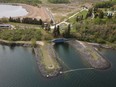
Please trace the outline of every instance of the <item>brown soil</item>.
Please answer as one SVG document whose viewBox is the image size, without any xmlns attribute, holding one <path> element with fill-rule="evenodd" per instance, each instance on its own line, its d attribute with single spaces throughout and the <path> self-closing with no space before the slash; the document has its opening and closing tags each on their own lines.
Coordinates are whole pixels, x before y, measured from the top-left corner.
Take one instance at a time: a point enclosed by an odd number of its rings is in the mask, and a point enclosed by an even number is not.
<svg viewBox="0 0 116 87">
<path fill-rule="evenodd" d="M 22 18 L 27 17 L 31 18 L 42 19 L 44 21 L 49 21 L 50 19 L 49 15 L 45 7 L 37 7 L 25 4 L 18 4 L 27 10 L 28 14 L 25 16 L 20 17 Z"/>
<path fill-rule="evenodd" d="M 89 8 L 92 6 L 92 3 L 81 3 L 77 1 L 75 2 L 73 2 L 69 4 L 41 4 L 41 6 L 37 6 L 39 7 L 25 4 L 16 4 L 19 5 L 26 9 L 28 13 L 26 16 L 20 16 L 20 18 L 28 17 L 31 18 L 42 19 L 44 21 L 50 21 L 51 20 L 50 13 L 51 12 L 48 12 L 47 8 L 51 11 L 53 16 L 54 16 L 56 22 L 58 22 L 63 21 L 61 20 L 69 16 L 70 15 L 74 14 L 74 13 L 79 11 L 82 7 L 83 5 Z"/>
<path fill-rule="evenodd" d="M 85 7 L 91 8 L 92 7 L 92 3 L 81 3 L 77 1 L 75 2 L 74 2 L 67 4 L 48 4 L 42 5 L 50 9 L 54 17 L 56 22 L 61 22 L 61 21 L 65 19 L 63 18 L 66 18 L 75 13 L 81 10 L 82 8 L 82 6 L 87 6 Z"/>
</svg>

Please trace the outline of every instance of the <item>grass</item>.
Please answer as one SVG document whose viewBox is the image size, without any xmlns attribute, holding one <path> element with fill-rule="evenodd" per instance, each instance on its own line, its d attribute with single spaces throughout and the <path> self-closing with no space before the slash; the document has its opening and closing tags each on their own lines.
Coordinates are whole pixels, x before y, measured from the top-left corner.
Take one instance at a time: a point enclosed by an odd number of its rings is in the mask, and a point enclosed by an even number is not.
<svg viewBox="0 0 116 87">
<path fill-rule="evenodd" d="M 93 48 L 89 46 L 90 47 L 86 48 L 88 52 L 89 52 L 93 59 L 97 61 L 100 57 L 100 56 Z"/>
<path fill-rule="evenodd" d="M 26 29 L 40 29 L 42 27 L 39 25 L 30 24 L 18 23 L 10 22 L 10 24 L 15 26 L 15 28 Z"/>
<path fill-rule="evenodd" d="M 82 16 L 83 15 L 84 20 L 87 14 L 87 11 L 85 10 L 81 12 L 76 15 L 72 18 L 67 21 L 73 24 L 76 22 L 76 17 L 78 16 Z"/>
<path fill-rule="evenodd" d="M 47 48 L 48 44 L 47 46 L 48 43 L 46 44 L 45 45 L 40 47 L 42 56 L 41 60 L 43 65 L 44 65 L 47 72 L 50 73 L 54 71 L 55 70 L 60 68 L 58 63 L 54 57 L 53 59 L 49 52 L 49 49 Z"/>
</svg>

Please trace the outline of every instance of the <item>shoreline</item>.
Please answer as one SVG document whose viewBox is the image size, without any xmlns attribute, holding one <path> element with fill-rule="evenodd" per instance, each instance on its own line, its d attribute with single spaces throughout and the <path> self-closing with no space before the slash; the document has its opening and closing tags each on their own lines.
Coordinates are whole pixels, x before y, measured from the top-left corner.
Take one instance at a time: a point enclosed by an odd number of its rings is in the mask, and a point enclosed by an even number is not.
<svg viewBox="0 0 116 87">
<path fill-rule="evenodd" d="M 78 51 L 81 52 L 79 53 L 83 56 L 83 60 L 84 59 L 94 68 L 100 70 L 105 70 L 111 67 L 111 65 L 110 61 L 101 54 L 96 48 L 97 46 L 97 48 L 100 47 L 100 46 L 94 43 L 95 44 L 91 43 L 91 44 L 87 42 L 83 42 L 76 40 L 71 40 L 68 42 L 66 43 L 70 45 L 73 47 Z M 54 77 L 59 75 L 60 73 L 61 75 L 60 70 L 61 72 L 63 68 L 62 65 L 59 60 L 57 55 L 56 54 L 55 50 L 54 50 L 53 46 L 48 46 L 49 48 L 49 52 L 50 50 L 51 52 L 50 54 L 51 58 L 55 59 L 58 64 L 59 64 L 60 68 L 55 70 L 55 68 L 52 72 L 52 74 L 50 71 L 51 74 L 48 73 L 45 68 L 45 65 L 41 63 L 42 54 L 41 54 L 39 46 L 43 46 L 45 44 L 41 41 L 37 41 L 39 42 L 36 42 L 37 46 L 38 47 L 34 48 L 33 47 L 35 55 L 38 67 L 40 71 L 43 76 L 48 78 L 49 77 Z M 15 46 L 21 46 L 28 47 L 32 47 L 31 41 L 13 41 L 1 40 L 0 38 L 0 44 L 4 45 Z M 96 57 L 96 54 L 98 58 L 96 59 L 95 59 L 91 57 L 95 57 L 91 54 L 94 53 Z M 51 51 L 52 49 L 54 52 Z M 54 57 L 52 56 L 55 55 Z M 52 45 L 51 43 L 50 45 Z M 89 47 L 89 51 L 88 49 Z"/>
<path fill-rule="evenodd" d="M 0 39 L 0 44 L 2 45 L 15 46 L 20 46 L 29 47 L 27 46 L 32 47 L 32 42 L 30 41 L 12 41 L 4 40 Z M 36 44 L 39 45 L 44 45 L 43 41 L 36 41 Z"/>
<path fill-rule="evenodd" d="M 27 14 L 23 16 L 17 16 L 12 18 L 16 18 L 20 17 L 21 18 L 31 15 L 30 13 L 33 13 L 29 10 L 30 8 L 28 10 L 28 6 L 27 8 L 28 4 L 26 7 L 26 4 L 18 3 L 0 3 L 0 5 L 9 5 L 16 6 L 20 6 L 28 12 Z"/>
<path fill-rule="evenodd" d="M 86 42 L 89 44 L 95 47 L 101 48 L 99 47 L 103 48 L 108 49 L 116 50 L 116 48 L 107 44 L 104 44 L 94 43 Z"/>
<path fill-rule="evenodd" d="M 20 46 L 27 45 L 31 45 L 31 41 L 11 41 L 0 39 L 0 44 L 9 45 L 16 45 Z M 116 48 L 113 47 L 106 44 L 102 44 L 96 43 L 86 42 L 86 43 L 95 47 L 101 48 L 99 47 L 103 48 L 108 49 L 116 50 Z M 41 43 L 44 41 L 36 41 L 36 44 L 39 45 L 44 45 L 44 43 Z M 76 40 L 74 39 L 69 39 L 72 40 Z M 83 40 L 83 42 L 84 42 L 84 41 Z"/>
<path fill-rule="evenodd" d="M 41 48 L 37 47 L 33 49 L 35 50 L 34 51 L 36 58 L 37 64 L 41 74 L 43 74 L 41 75 L 47 78 L 50 78 L 55 77 L 59 75 L 61 70 L 62 70 L 61 64 L 59 62 L 57 58 L 57 54 L 56 56 L 55 53 L 51 52 L 54 53 L 50 56 L 55 55 L 55 57 L 51 57 L 55 59 L 59 66 L 59 68 L 52 69 L 54 70 L 52 72 L 48 72 L 50 69 L 48 70 L 47 68 L 46 70 L 46 65 L 40 61 L 42 61 L 41 57 L 42 59 L 42 52 L 41 54 L 40 49 Z M 51 50 L 52 49 L 53 50 L 54 49 L 53 46 L 49 49 Z"/>
<path fill-rule="evenodd" d="M 52 49 L 54 52 L 49 53 L 53 55 L 50 56 L 55 60 L 56 60 L 57 64 L 58 62 L 59 68 L 58 69 L 54 69 L 52 73 L 48 73 L 44 66 L 45 66 L 45 65 L 41 63 L 41 55 L 39 46 L 43 46 L 44 44 L 43 45 L 42 41 L 37 41 L 36 44 L 39 45 L 35 48 L 33 47 L 34 52 L 36 60 L 39 70 L 43 76 L 49 78 L 57 76 L 61 73 L 59 72 L 62 71 L 62 68 L 60 63 L 58 59 L 57 58 L 57 54 L 56 56 L 55 51 L 53 47 L 54 46 L 50 46 L 50 50 L 49 48 L 50 52 Z M 1 45 L 14 46 L 21 46 L 28 47 L 32 47 L 31 41 L 13 41 L 1 40 L 0 38 L 0 43 Z"/>
<path fill-rule="evenodd" d="M 93 68 L 100 70 L 105 70 L 111 67 L 111 64 L 108 59 L 103 56 L 100 52 L 95 49 L 95 47 L 91 46 L 92 45 L 85 43 L 87 42 L 83 42 L 75 40 L 71 40 L 67 43 L 70 45 L 78 51 L 80 52 L 83 57 L 83 59 L 87 61 Z"/>
<path fill-rule="evenodd" d="M 0 44 L 2 45 L 15 46 L 25 46 L 23 47 L 30 46 L 28 47 L 32 46 L 32 45 L 30 41 L 13 41 L 1 40 L 0 38 Z"/>
<path fill-rule="evenodd" d="M 12 18 L 27 18 L 25 17 L 30 18 L 35 18 L 39 20 L 40 19 L 44 21 L 48 20 L 49 18 L 49 22 L 51 18 L 50 18 L 48 14 L 49 14 L 46 10 L 46 8 L 41 6 L 39 7 L 40 6 L 35 6 L 27 4 L 19 3 L 0 3 L 0 4 L 7 5 L 21 6 L 23 8 L 28 12 L 27 15 L 14 17 Z"/>
<path fill-rule="evenodd" d="M 19 18 L 17 17 L 22 18 L 28 17 L 31 18 L 35 18 L 39 17 L 40 19 L 40 16 L 38 12 L 39 8 L 37 6 L 27 5 L 29 4 L 16 3 L 0 3 L 2 4 L 9 5 L 20 6 L 28 12 L 28 14 L 27 15 L 14 17 L 12 18 Z"/>
</svg>

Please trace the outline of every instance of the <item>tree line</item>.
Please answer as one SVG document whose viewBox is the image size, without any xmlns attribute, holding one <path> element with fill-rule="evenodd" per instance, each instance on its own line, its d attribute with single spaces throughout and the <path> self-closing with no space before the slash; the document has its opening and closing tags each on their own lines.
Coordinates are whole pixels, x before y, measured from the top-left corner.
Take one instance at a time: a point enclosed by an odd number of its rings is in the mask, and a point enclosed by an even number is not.
<svg viewBox="0 0 116 87">
<path fill-rule="evenodd" d="M 23 3 L 32 5 L 36 5 L 43 2 L 40 1 L 42 0 L 0 0 L 1 3 Z"/>
<path fill-rule="evenodd" d="M 69 3 L 69 0 L 48 0 L 49 2 L 54 3 Z"/>
<path fill-rule="evenodd" d="M 21 18 L 23 19 L 19 18 L 14 18 L 10 17 L 9 19 L 9 23 L 10 22 L 23 23 L 29 24 L 33 24 L 42 25 L 43 23 L 44 22 L 40 19 L 38 20 L 35 18 Z"/>
<path fill-rule="evenodd" d="M 71 34 L 70 35 L 71 28 L 70 23 L 65 30 L 61 33 L 62 29 L 61 31 L 59 24 L 58 26 L 55 25 L 53 32 L 53 37 L 62 37 L 69 38 Z"/>
<path fill-rule="evenodd" d="M 94 25 L 90 26 L 92 25 L 88 25 L 84 27 L 80 26 L 81 28 L 76 27 L 77 33 L 74 34 L 77 39 L 91 42 L 105 43 L 109 42 L 112 43 L 116 43 L 116 35 L 115 37 L 116 33 L 116 26 L 114 25 L 98 25 L 100 26 L 96 25 Z"/>
<path fill-rule="evenodd" d="M 105 1 L 99 2 L 94 5 L 94 8 L 109 8 L 113 6 L 114 5 L 116 5 L 116 1 L 115 0 L 111 0 L 109 1 Z"/>
</svg>

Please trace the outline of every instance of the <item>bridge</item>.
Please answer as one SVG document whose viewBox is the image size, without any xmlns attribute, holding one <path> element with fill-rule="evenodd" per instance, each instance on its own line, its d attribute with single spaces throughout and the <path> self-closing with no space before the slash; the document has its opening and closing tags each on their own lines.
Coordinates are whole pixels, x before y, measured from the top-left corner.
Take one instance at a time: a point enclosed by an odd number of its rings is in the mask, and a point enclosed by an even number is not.
<svg viewBox="0 0 116 87">
<path fill-rule="evenodd" d="M 68 39 L 64 38 L 56 38 L 58 39 L 53 39 L 52 42 L 57 43 L 62 43 L 68 41 Z"/>
</svg>

